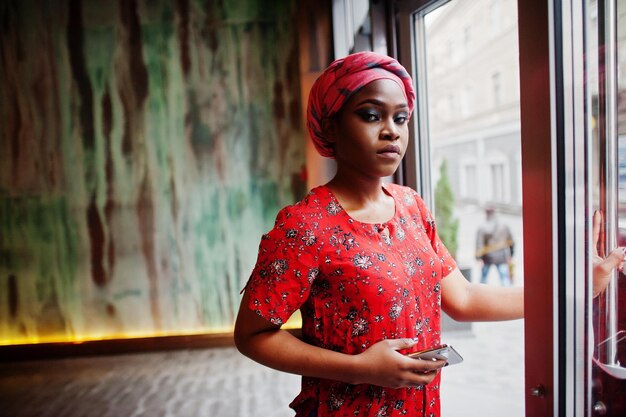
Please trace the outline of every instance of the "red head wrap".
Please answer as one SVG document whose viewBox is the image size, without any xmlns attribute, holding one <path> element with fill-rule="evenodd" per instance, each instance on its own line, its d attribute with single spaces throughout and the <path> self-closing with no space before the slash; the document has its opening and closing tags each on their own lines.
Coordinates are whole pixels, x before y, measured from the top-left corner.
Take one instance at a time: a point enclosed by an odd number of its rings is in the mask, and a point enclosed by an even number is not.
<svg viewBox="0 0 626 417">
<path fill-rule="evenodd" d="M 405 95 L 409 109 L 409 118 L 414 106 L 415 95 L 411 77 L 403 66 L 393 58 L 373 52 L 359 52 L 334 61 L 319 77 L 315 82 L 310 92 L 307 111 L 307 124 L 310 135 L 318 152 L 323 156 L 332 158 L 334 154 L 333 144 L 325 138 L 322 126 L 322 121 L 337 114 L 346 101 L 361 88 L 373 81 L 381 79 L 389 79 L 395 81 L 402 89 Z"/>
</svg>

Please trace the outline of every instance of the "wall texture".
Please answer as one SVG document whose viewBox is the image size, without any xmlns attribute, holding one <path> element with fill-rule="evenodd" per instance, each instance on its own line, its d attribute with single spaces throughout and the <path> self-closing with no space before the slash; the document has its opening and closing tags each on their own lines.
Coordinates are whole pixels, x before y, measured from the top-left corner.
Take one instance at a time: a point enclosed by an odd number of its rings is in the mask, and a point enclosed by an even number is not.
<svg viewBox="0 0 626 417">
<path fill-rule="evenodd" d="M 303 195 L 304 135 L 301 117 L 295 1 L 245 0 L 167 0 L 102 2 L 97 0 L 1 1 L 0 7 L 0 344 L 200 332 L 229 331 L 240 299 L 239 293 L 253 265 L 261 234 L 271 227 L 277 210 Z"/>
</svg>

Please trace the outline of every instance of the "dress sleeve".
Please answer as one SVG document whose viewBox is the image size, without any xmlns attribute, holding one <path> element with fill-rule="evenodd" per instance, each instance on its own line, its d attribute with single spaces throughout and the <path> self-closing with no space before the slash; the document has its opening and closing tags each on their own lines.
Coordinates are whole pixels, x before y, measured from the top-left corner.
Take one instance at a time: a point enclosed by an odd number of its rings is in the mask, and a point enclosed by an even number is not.
<svg viewBox="0 0 626 417">
<path fill-rule="evenodd" d="M 434 217 L 420 196 L 415 191 L 414 193 L 420 213 L 423 226 L 432 246 L 433 250 L 437 254 L 442 265 L 442 269 L 443 277 L 447 276 L 449 273 L 457 267 L 456 262 L 438 235 L 437 230 L 436 222 Z"/>
<path fill-rule="evenodd" d="M 273 229 L 262 237 L 260 245 L 256 264 L 244 290 L 250 295 L 250 302 L 248 307 L 262 317 L 276 325 L 282 325 L 307 299 L 313 282 L 319 271 L 319 256 L 321 241 L 318 235 L 317 223 L 305 220 L 292 205 L 279 212 Z"/>
</svg>

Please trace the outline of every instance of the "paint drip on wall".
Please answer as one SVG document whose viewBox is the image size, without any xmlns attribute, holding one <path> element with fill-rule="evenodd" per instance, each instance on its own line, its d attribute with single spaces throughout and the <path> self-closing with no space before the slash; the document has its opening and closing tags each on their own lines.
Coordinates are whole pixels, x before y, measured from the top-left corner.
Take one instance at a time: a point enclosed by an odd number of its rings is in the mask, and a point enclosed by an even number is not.
<svg viewBox="0 0 626 417">
<path fill-rule="evenodd" d="M 0 6 L 1 87 L 0 164 L 0 344 L 217 331 L 228 331 L 233 324 L 242 289 L 255 261 L 260 236 L 271 227 L 277 210 L 303 196 L 304 133 L 300 113 L 298 58 L 294 1 L 121 1 L 69 0 L 52 3 L 32 0 L 3 2 Z"/>
</svg>

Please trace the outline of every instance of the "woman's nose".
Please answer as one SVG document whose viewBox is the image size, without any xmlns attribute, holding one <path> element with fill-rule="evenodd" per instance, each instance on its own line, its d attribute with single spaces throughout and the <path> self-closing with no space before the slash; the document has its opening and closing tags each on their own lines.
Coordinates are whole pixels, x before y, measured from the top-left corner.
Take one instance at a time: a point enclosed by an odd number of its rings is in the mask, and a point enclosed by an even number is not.
<svg viewBox="0 0 626 417">
<path fill-rule="evenodd" d="M 387 118 L 384 123 L 383 128 L 381 132 L 381 137 L 386 140 L 395 140 L 399 138 L 399 127 L 395 122 L 393 118 Z"/>
</svg>

